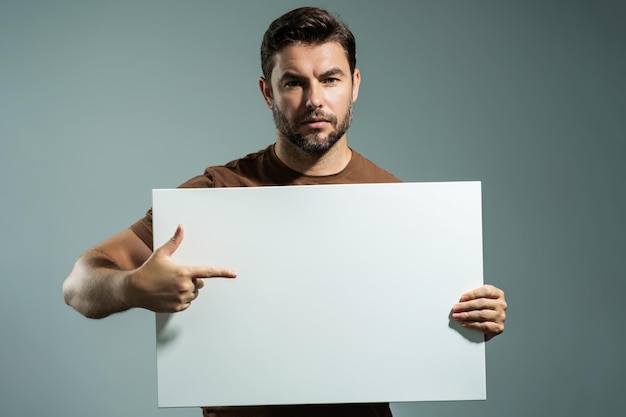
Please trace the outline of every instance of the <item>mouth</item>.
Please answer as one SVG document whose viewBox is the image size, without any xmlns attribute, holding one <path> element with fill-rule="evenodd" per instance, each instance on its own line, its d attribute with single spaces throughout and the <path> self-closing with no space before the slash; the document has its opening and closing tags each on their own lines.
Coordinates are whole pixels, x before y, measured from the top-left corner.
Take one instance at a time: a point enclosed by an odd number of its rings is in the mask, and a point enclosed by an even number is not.
<svg viewBox="0 0 626 417">
<path fill-rule="evenodd" d="M 310 128 L 315 129 L 321 129 L 327 126 L 330 122 L 328 119 L 321 117 L 315 117 L 313 118 L 309 118 L 303 121 L 302 124 Z"/>
</svg>

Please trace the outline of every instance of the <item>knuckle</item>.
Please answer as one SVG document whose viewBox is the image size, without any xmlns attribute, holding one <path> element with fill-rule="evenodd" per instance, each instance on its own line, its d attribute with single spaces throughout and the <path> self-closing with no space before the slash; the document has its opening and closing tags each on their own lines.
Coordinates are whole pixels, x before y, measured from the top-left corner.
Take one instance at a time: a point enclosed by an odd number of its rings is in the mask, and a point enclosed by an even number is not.
<svg viewBox="0 0 626 417">
<path fill-rule="evenodd" d="M 482 310 L 477 313 L 477 321 L 483 322 L 483 323 L 487 321 L 488 317 L 487 318 L 487 314 L 485 310 Z"/>
<path fill-rule="evenodd" d="M 492 311 L 490 310 L 481 310 L 478 314 L 478 321 L 482 322 L 484 323 L 493 321 L 494 315 Z"/>
<path fill-rule="evenodd" d="M 190 307 L 191 303 L 190 301 L 182 301 L 176 305 L 176 312 L 180 312 L 186 310 Z"/>
<path fill-rule="evenodd" d="M 176 289 L 179 294 L 182 294 L 187 292 L 190 290 L 188 281 L 183 280 L 179 280 L 176 285 Z"/>
<path fill-rule="evenodd" d="M 498 289 L 492 285 L 487 285 L 486 288 L 487 292 L 487 296 L 491 298 L 495 298 L 499 297 L 500 294 Z"/>
</svg>

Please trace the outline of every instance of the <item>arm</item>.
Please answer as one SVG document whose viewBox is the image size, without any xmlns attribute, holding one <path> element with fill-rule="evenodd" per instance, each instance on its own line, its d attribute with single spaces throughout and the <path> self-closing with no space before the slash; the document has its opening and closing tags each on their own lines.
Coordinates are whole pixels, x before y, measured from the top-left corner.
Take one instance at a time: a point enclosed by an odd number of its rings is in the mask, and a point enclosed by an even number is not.
<svg viewBox="0 0 626 417">
<path fill-rule="evenodd" d="M 485 334 L 485 340 L 487 341 L 503 332 L 506 315 L 507 304 L 505 298 L 504 292 L 500 289 L 490 285 L 485 285 L 462 295 L 458 303 L 453 306 L 452 313 L 452 318 L 460 322 L 462 326 L 478 330 Z"/>
<path fill-rule="evenodd" d="M 234 278 L 237 274 L 227 269 L 204 266 L 187 266 L 176 264 L 171 257 L 183 240 L 184 232 L 180 225 L 171 239 L 153 253 L 129 228 L 120 232 L 84 254 L 78 259 L 72 271 L 63 284 L 63 293 L 66 303 L 88 318 L 101 318 L 133 308 L 143 308 L 157 312 L 176 312 L 185 310 L 198 295 L 198 290 L 204 286 L 203 278 L 216 277 Z"/>
</svg>

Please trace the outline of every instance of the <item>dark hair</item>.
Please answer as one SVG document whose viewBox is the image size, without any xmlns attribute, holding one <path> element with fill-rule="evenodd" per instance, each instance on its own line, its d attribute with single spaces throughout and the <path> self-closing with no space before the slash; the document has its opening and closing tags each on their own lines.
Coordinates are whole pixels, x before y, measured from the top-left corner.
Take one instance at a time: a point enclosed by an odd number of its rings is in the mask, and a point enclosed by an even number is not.
<svg viewBox="0 0 626 417">
<path fill-rule="evenodd" d="M 328 42 L 337 42 L 344 48 L 349 63 L 351 74 L 353 74 L 356 66 L 356 48 L 355 39 L 352 33 L 345 24 L 326 10 L 321 8 L 311 7 L 303 7 L 291 11 L 274 20 L 265 32 L 261 46 L 261 64 L 264 77 L 269 80 L 275 64 L 275 56 L 283 47 L 298 43 L 313 45 L 318 45 Z"/>
</svg>

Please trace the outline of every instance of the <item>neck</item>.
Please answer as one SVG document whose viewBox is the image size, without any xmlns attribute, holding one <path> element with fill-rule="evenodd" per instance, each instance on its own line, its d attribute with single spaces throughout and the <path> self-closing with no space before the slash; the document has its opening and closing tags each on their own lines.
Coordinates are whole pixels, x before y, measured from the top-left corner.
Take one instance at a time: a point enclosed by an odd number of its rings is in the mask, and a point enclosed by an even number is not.
<svg viewBox="0 0 626 417">
<path fill-rule="evenodd" d="M 323 176 L 332 175 L 340 172 L 347 166 L 350 161 L 352 153 L 347 144 L 347 138 L 345 135 L 339 141 L 332 146 L 329 150 L 322 154 L 314 154 L 308 153 L 299 148 L 286 139 L 279 136 L 277 139 L 275 149 L 276 154 L 281 161 L 290 168 L 305 175 L 316 176 Z"/>
</svg>

